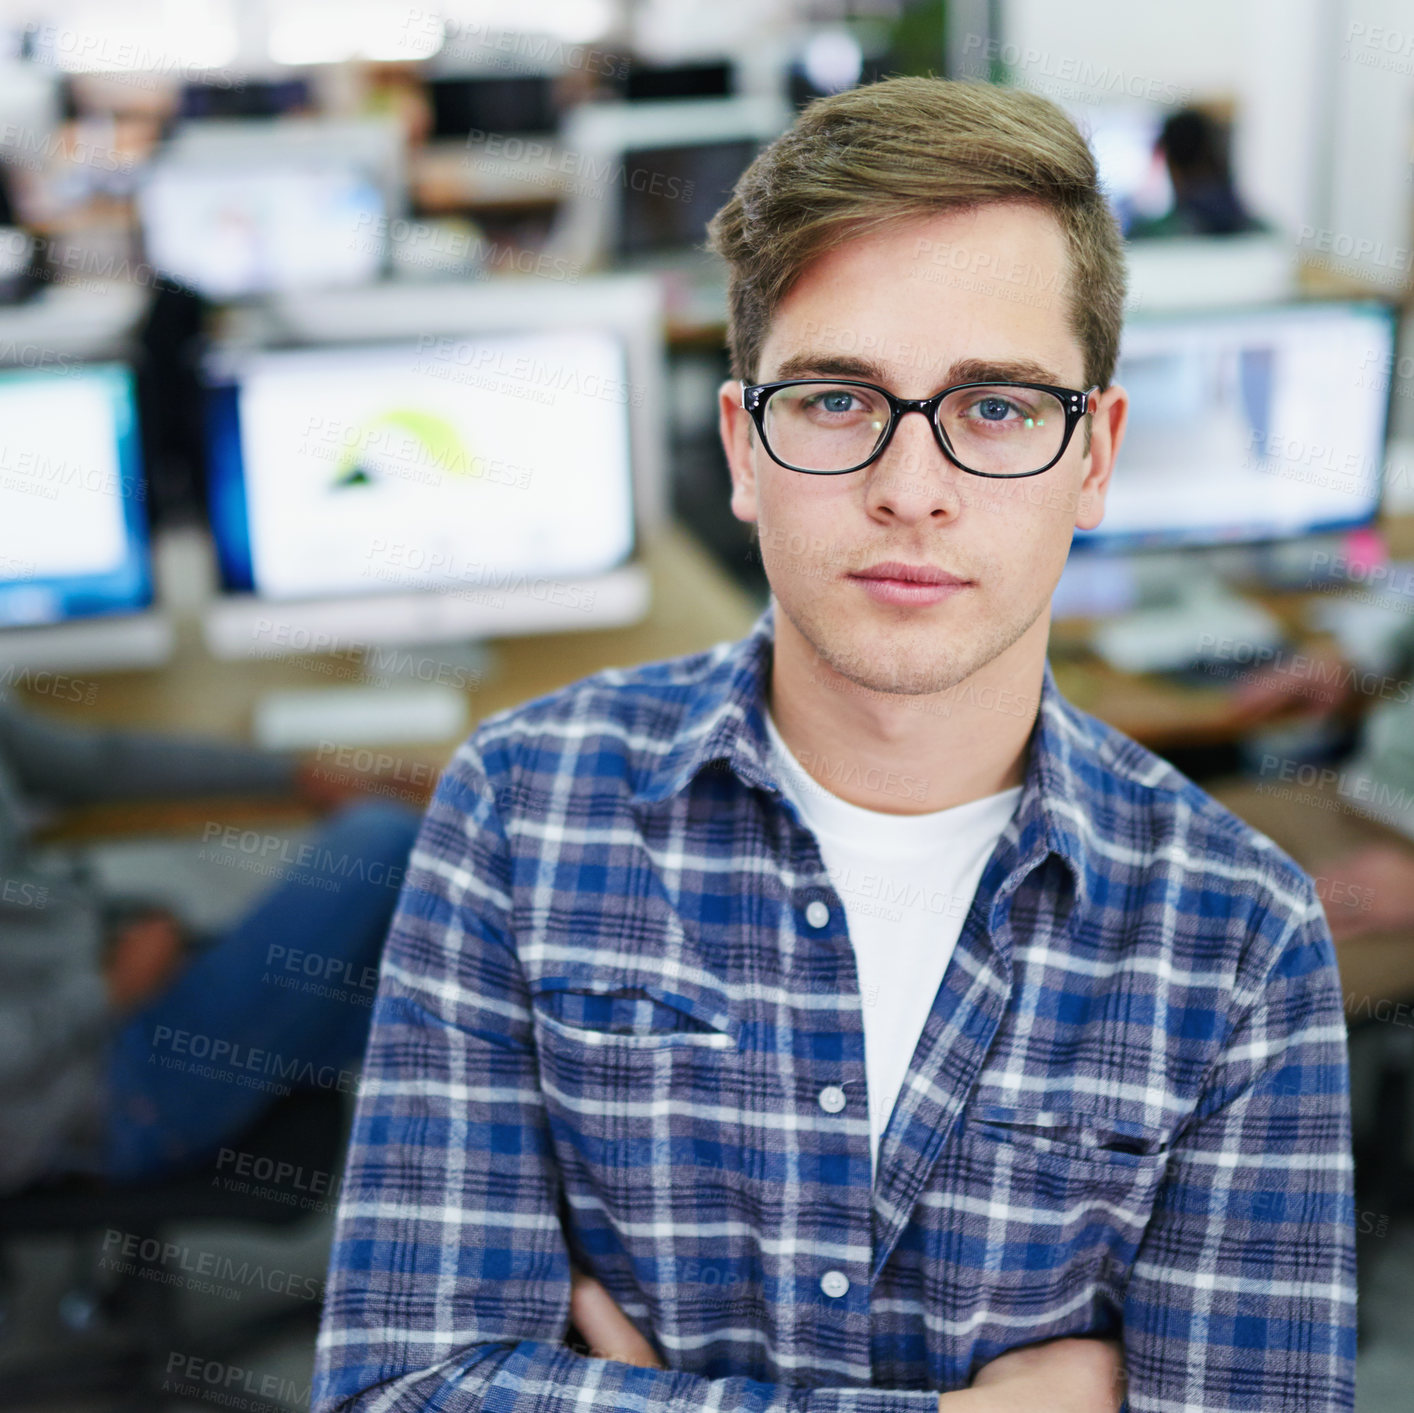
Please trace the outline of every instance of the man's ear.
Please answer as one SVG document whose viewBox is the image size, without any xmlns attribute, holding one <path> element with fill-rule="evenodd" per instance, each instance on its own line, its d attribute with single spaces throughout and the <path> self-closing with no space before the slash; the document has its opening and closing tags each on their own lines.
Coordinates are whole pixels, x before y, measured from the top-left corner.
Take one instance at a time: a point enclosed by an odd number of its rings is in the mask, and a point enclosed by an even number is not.
<svg viewBox="0 0 1414 1413">
<path fill-rule="evenodd" d="M 1105 500 L 1115 462 L 1127 424 L 1128 398 L 1126 390 L 1118 384 L 1113 384 L 1097 397 L 1096 406 L 1091 418 L 1090 447 L 1084 458 L 1085 474 L 1078 491 L 1075 524 L 1076 528 L 1092 530 L 1100 524 L 1104 514 Z"/>
<path fill-rule="evenodd" d="M 750 414 L 741 406 L 741 382 L 730 378 L 719 386 L 719 430 L 732 481 L 731 508 L 733 515 L 742 522 L 755 523 L 758 513 L 754 459 L 757 437 Z"/>
</svg>

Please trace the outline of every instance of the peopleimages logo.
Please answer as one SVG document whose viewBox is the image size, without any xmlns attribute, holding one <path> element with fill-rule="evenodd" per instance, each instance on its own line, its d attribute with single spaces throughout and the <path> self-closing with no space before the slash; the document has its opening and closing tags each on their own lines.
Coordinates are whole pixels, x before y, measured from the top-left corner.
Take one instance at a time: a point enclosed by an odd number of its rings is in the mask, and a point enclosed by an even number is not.
<svg viewBox="0 0 1414 1413">
<path fill-rule="evenodd" d="M 465 139 L 467 148 L 478 147 L 486 154 L 509 162 L 540 166 L 546 174 L 572 178 L 590 192 L 606 189 L 617 184 L 636 191 L 672 200 L 692 201 L 695 192 L 695 181 L 670 173 L 649 169 L 641 165 L 630 166 L 614 158 L 588 155 L 535 139 L 472 128 Z"/>
<path fill-rule="evenodd" d="M 166 1051 L 157 1057 L 163 1067 L 181 1070 L 200 1076 L 232 1081 L 254 1088 L 266 1088 L 265 1077 L 274 1076 L 274 1092 L 289 1093 L 291 1088 L 284 1081 L 346 1093 L 359 1093 L 360 1073 L 327 1065 L 316 1066 L 311 1060 L 284 1056 L 279 1053 L 165 1025 L 157 1025 L 153 1030 L 152 1045 L 154 1052 Z"/>
<path fill-rule="evenodd" d="M 252 1287 L 305 1300 L 317 1301 L 323 1298 L 323 1281 L 285 1270 L 190 1247 L 184 1244 L 109 1228 L 104 1234 L 102 1263 L 125 1274 L 137 1274 L 140 1267 L 151 1277 L 167 1275 L 165 1283 L 186 1285 L 238 1300 L 242 1292 L 236 1287 Z M 182 1277 L 202 1279 L 185 1281 Z"/>
<path fill-rule="evenodd" d="M 841 758 L 833 759 L 819 752 L 804 750 L 797 754 L 801 765 L 822 783 L 826 781 L 837 789 L 842 786 L 871 793 L 893 794 L 918 801 L 925 800 L 928 782 L 925 778 L 875 767 L 861 767 L 858 763 Z"/>
<path fill-rule="evenodd" d="M 978 72 L 979 61 L 999 62 L 1007 68 L 1025 73 L 1032 81 L 1042 79 L 1075 85 L 1077 98 L 1087 95 L 1127 96 L 1173 106 L 1186 102 L 1192 95 L 1191 87 L 1101 64 L 1083 55 L 1058 55 L 1039 48 L 972 33 L 966 36 L 962 46 L 964 66 L 970 74 Z"/>
<path fill-rule="evenodd" d="M 202 1399 L 247 1413 L 274 1413 L 289 1406 L 308 1407 L 312 1397 L 312 1383 L 301 1384 L 283 1376 L 174 1350 L 168 1358 L 162 1387 L 164 1391 L 195 1399 Z"/>
<path fill-rule="evenodd" d="M 1273 779 L 1293 783 L 1301 787 L 1321 792 L 1333 789 L 1336 796 L 1399 814 L 1407 813 L 1414 801 L 1408 789 L 1399 788 L 1361 772 L 1351 772 L 1265 753 L 1258 770 L 1262 779 L 1255 788 L 1264 793 L 1275 793 L 1270 788 Z"/>
<path fill-rule="evenodd" d="M 1342 690 L 1408 703 L 1414 695 L 1410 682 L 1349 664 L 1300 653 L 1292 655 L 1271 644 L 1252 642 L 1206 633 L 1199 634 L 1199 657 L 1205 660 L 1217 659 L 1255 668 L 1287 673 L 1293 679 L 1338 686 Z"/>
<path fill-rule="evenodd" d="M 566 391 L 592 399 L 619 405 L 643 406 L 643 388 L 591 371 L 587 372 L 576 363 L 553 362 L 525 353 L 515 354 L 485 343 L 439 335 L 420 335 L 416 344 L 419 357 L 455 364 L 475 372 L 556 392 Z"/>
<path fill-rule="evenodd" d="M 4 150 L 7 162 L 41 172 L 59 157 L 69 166 L 84 166 L 113 173 L 128 173 L 136 166 L 135 158 L 109 147 L 95 145 L 80 138 L 67 138 L 57 133 L 26 127 L 11 121 L 0 124 L 0 145 Z"/>
</svg>

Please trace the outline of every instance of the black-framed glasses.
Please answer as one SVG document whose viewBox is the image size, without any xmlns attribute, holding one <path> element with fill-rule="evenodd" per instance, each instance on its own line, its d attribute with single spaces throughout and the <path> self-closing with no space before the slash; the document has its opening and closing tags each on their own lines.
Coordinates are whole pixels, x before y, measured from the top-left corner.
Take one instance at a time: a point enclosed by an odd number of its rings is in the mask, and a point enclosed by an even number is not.
<svg viewBox="0 0 1414 1413">
<path fill-rule="evenodd" d="M 847 379 L 801 378 L 742 386 L 742 407 L 751 414 L 767 454 L 782 467 L 809 474 L 845 474 L 867 466 L 885 451 L 903 414 L 916 411 L 927 415 L 942 453 L 963 472 L 986 477 L 1032 476 L 1050 469 L 1065 452 L 1078 422 L 1090 411 L 1090 397 L 1100 391 L 1098 384 L 1084 391 L 1036 383 L 999 381 L 958 383 L 924 399 L 902 399 L 876 384 Z"/>
</svg>

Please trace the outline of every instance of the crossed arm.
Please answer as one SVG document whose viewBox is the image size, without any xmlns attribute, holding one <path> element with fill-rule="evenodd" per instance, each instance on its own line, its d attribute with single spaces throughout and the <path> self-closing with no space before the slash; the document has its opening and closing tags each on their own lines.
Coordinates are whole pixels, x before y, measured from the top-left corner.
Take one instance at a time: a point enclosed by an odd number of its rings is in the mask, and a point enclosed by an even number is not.
<svg viewBox="0 0 1414 1413">
<path fill-rule="evenodd" d="M 1119 1413 L 1124 1399 L 1123 1357 L 1118 1341 L 1089 1338 L 1066 1338 L 1008 1352 L 983 1367 L 969 1388 L 939 1395 L 939 1413 L 1031 1413 L 1044 1407 L 1050 1413 Z M 663 1368 L 649 1343 L 621 1311 L 601 1283 L 572 1267 L 570 1319 L 589 1347 L 589 1357 L 612 1359 L 644 1367 Z"/>
</svg>

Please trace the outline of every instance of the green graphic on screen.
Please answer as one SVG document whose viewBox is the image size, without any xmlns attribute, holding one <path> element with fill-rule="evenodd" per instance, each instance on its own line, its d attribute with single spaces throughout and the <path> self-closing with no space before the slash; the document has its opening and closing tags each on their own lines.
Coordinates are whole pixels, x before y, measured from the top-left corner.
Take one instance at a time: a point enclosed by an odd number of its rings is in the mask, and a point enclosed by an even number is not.
<svg viewBox="0 0 1414 1413">
<path fill-rule="evenodd" d="M 444 417 L 414 408 L 401 408 L 381 413 L 359 425 L 353 446 L 346 448 L 340 456 L 330 488 L 339 489 L 382 484 L 391 479 L 428 483 L 443 475 L 472 477 L 477 460 L 456 427 Z"/>
</svg>

